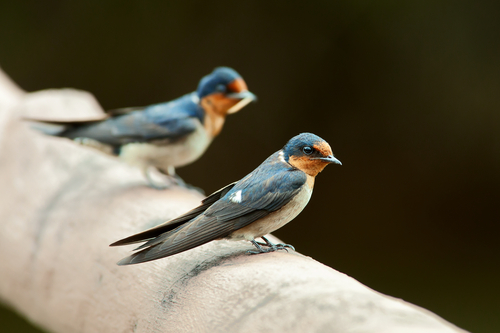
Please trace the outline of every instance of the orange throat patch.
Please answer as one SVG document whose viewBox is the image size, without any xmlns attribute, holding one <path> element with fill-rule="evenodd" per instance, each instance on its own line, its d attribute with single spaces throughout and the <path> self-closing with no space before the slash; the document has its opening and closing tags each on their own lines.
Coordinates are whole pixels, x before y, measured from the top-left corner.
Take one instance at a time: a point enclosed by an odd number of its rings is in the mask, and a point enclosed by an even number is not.
<svg viewBox="0 0 500 333">
<path fill-rule="evenodd" d="M 296 168 L 304 172 L 308 175 L 314 177 L 324 169 L 329 163 L 318 159 L 313 160 L 305 156 L 300 157 L 290 156 L 289 163 Z"/>
<path fill-rule="evenodd" d="M 201 99 L 200 105 L 205 111 L 206 117 L 204 126 L 207 132 L 213 137 L 217 136 L 221 131 L 225 121 L 225 117 L 227 116 L 228 110 L 241 101 L 239 99 L 227 98 L 221 93 L 216 93 L 207 96 Z"/>
<path fill-rule="evenodd" d="M 225 121 L 225 117 L 217 115 L 218 114 L 208 113 L 207 111 L 204 122 L 204 127 L 206 131 L 212 138 L 218 135 L 221 131 L 223 127 Z"/>
</svg>

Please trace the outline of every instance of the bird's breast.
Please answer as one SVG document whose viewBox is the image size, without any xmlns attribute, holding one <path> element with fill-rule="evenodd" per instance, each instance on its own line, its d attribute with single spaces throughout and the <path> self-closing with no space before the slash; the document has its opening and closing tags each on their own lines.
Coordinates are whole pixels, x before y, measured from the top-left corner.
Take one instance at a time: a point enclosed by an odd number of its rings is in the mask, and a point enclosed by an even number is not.
<svg viewBox="0 0 500 333">
<path fill-rule="evenodd" d="M 211 142 L 213 138 L 206 131 L 202 124 L 198 122 L 196 130 L 184 138 L 172 142 L 167 140 L 150 143 L 133 143 L 123 146 L 120 153 L 120 157 L 129 164 L 144 167 L 150 165 L 165 169 L 169 167 L 178 167 L 186 165 L 195 161 L 204 153 Z"/>
<path fill-rule="evenodd" d="M 245 227 L 235 231 L 227 238 L 237 240 L 245 239 L 248 240 L 252 240 L 270 233 L 280 228 L 292 220 L 302 211 L 309 201 L 311 197 L 313 189 L 309 186 L 306 183 L 293 199 L 281 208 L 258 220 Z"/>
</svg>

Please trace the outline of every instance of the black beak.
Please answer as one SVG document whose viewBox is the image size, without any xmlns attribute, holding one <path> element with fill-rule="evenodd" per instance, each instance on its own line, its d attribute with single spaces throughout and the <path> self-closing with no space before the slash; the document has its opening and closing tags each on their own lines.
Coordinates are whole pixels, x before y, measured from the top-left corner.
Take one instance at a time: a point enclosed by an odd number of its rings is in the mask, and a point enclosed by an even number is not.
<svg viewBox="0 0 500 333">
<path fill-rule="evenodd" d="M 249 91 L 241 91 L 243 92 L 226 94 L 226 97 L 237 99 L 241 100 L 227 111 L 228 114 L 232 114 L 237 112 L 248 104 L 257 100 L 257 98 L 254 94 Z"/>
<path fill-rule="evenodd" d="M 318 158 L 321 160 L 330 163 L 339 164 L 337 165 L 342 165 L 341 161 L 336 158 L 332 155 L 328 155 L 330 156 Z"/>
</svg>

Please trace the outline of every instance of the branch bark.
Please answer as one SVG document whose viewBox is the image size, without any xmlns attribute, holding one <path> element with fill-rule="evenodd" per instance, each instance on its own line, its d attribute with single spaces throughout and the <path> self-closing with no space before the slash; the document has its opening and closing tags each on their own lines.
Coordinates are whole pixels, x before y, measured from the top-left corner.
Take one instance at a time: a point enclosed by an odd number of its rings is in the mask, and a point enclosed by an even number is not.
<svg viewBox="0 0 500 333">
<path fill-rule="evenodd" d="M 281 252 L 250 256 L 244 253 L 253 247 L 246 242 L 216 241 L 172 257 L 144 264 L 122 267 L 115 265 L 116 261 L 130 253 L 130 248 L 108 248 L 109 243 L 173 217 L 197 205 L 202 197 L 196 192 L 181 188 L 159 191 L 147 187 L 139 171 L 96 151 L 76 145 L 68 140 L 44 136 L 32 130 L 20 118 L 20 114 L 44 117 L 101 117 L 103 112 L 90 94 L 71 90 L 55 90 L 25 94 L 0 72 L 0 270 L 0 297 L 32 321 L 53 332 L 253 332 L 265 330 L 271 332 L 465 332 L 430 312 L 416 306 L 374 291 L 353 279 L 301 254 Z"/>
</svg>

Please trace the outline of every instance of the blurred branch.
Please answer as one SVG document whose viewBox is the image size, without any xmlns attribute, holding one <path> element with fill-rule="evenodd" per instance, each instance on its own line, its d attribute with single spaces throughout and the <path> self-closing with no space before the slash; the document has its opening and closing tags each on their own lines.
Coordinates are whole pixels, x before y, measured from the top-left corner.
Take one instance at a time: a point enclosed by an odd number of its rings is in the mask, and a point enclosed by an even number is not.
<svg viewBox="0 0 500 333">
<path fill-rule="evenodd" d="M 108 248 L 111 242 L 173 217 L 198 204 L 201 198 L 200 194 L 181 188 L 159 191 L 148 188 L 139 171 L 97 152 L 77 145 L 67 140 L 39 135 L 19 119 L 20 114 L 43 109 L 44 116 L 51 116 L 51 105 L 72 116 L 86 107 L 89 118 L 103 113 L 88 93 L 68 90 L 54 90 L 25 95 L 0 72 L 1 119 L 0 156 L 0 263 L 0 297 L 32 321 L 53 332 L 256 332 L 266 330 L 270 332 L 464 332 L 429 311 L 373 291 L 351 278 L 298 253 L 279 252 L 252 256 L 244 253 L 252 246 L 246 242 L 216 241 L 169 258 L 139 265 L 120 267 L 114 263 L 129 253 L 130 248 Z"/>
</svg>

